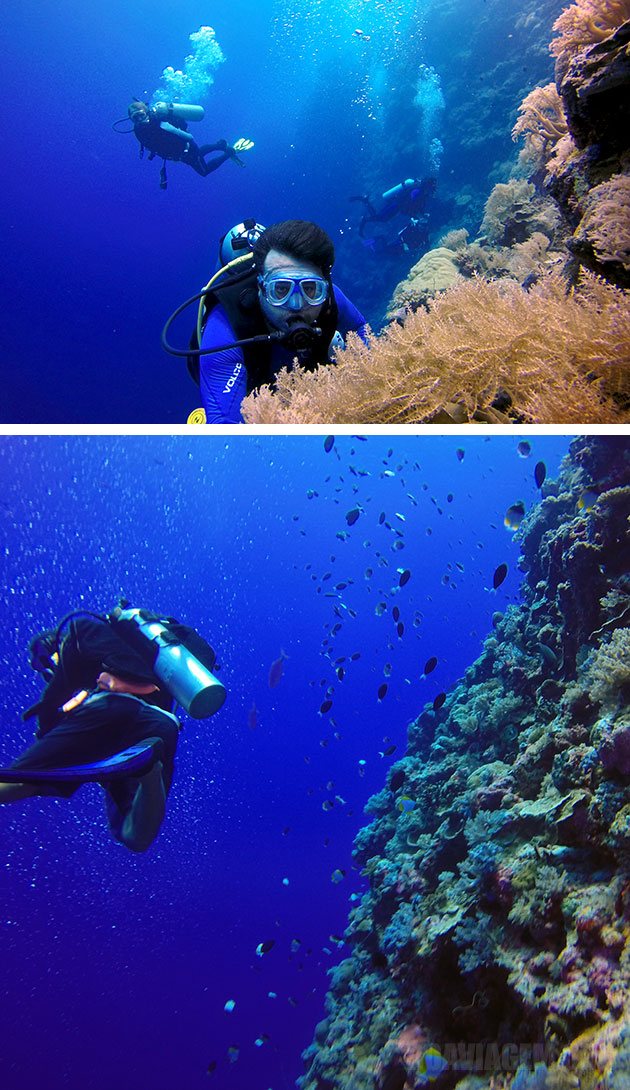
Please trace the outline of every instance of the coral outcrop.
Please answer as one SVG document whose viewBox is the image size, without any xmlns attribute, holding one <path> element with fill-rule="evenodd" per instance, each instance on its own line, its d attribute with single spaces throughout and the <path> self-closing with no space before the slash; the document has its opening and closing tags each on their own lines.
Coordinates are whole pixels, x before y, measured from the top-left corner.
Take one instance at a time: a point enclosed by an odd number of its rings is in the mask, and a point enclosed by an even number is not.
<svg viewBox="0 0 630 1090">
<path fill-rule="evenodd" d="M 479 421 L 510 423 L 510 419 L 552 423 L 620 423 L 630 420 L 630 329 L 623 292 L 587 275 L 579 289 L 568 294 L 562 277 L 550 274 L 527 293 L 513 279 L 490 283 L 481 279 L 467 280 L 436 297 L 428 307 L 409 315 L 403 325 L 394 323 L 367 347 L 355 336 L 334 367 L 280 373 L 274 393 L 266 386 L 243 402 L 243 415 L 248 423 L 445 423 Z"/>
<path fill-rule="evenodd" d="M 352 953 L 332 971 L 325 1016 L 304 1056 L 306 1067 L 300 1090 L 416 1090 L 428 1084 L 426 1057 L 438 1053 L 444 1065 L 430 1076 L 435 1090 L 622 1090 L 630 1087 L 630 764 L 629 655 L 630 579 L 627 562 L 630 509 L 630 444 L 623 436 L 575 439 L 557 480 L 544 483 L 541 501 L 521 524 L 522 603 L 496 615 L 482 653 L 437 712 L 428 704 L 409 728 L 408 753 L 390 769 L 386 787 L 367 804 L 373 819 L 356 837 L 355 860 L 369 880 L 369 890 L 351 911 L 345 936 Z M 401 794 L 414 801 L 412 809 L 396 807 Z"/>
</svg>

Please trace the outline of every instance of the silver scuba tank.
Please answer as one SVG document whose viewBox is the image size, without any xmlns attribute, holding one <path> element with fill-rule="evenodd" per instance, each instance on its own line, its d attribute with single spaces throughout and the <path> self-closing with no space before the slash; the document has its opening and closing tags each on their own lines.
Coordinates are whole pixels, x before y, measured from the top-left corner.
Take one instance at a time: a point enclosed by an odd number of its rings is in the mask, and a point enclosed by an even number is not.
<svg viewBox="0 0 630 1090">
<path fill-rule="evenodd" d="M 411 188 L 413 185 L 414 179 L 407 179 L 383 193 L 381 199 L 384 201 L 389 201 L 396 197 L 396 198 L 402 193 L 404 189 Z"/>
<path fill-rule="evenodd" d="M 205 115 L 204 109 L 201 105 L 178 103 L 156 102 L 152 108 L 154 115 L 162 119 L 171 120 L 202 121 Z"/>
<path fill-rule="evenodd" d="M 147 619 L 139 609 L 120 609 L 117 615 L 121 620 L 133 622 L 145 638 L 158 649 L 152 669 L 174 700 L 186 710 L 191 717 L 201 719 L 209 717 L 219 710 L 226 697 L 226 690 L 219 680 L 180 642 L 175 641 L 166 626 L 159 620 Z"/>
</svg>

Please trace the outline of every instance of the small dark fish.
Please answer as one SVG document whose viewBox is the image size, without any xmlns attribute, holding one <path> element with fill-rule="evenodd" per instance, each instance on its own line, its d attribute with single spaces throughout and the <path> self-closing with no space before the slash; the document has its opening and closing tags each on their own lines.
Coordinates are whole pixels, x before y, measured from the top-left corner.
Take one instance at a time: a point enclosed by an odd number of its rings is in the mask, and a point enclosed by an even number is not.
<svg viewBox="0 0 630 1090">
<path fill-rule="evenodd" d="M 405 780 L 405 773 L 402 769 L 398 769 L 391 777 L 389 787 L 392 792 L 396 792 L 403 784 Z"/>
<path fill-rule="evenodd" d="M 332 700 L 326 699 L 321 703 L 319 710 L 320 715 L 325 715 L 332 707 Z"/>
<path fill-rule="evenodd" d="M 397 625 L 397 634 L 399 639 L 401 639 L 404 633 L 404 623 L 400 620 Z"/>
<path fill-rule="evenodd" d="M 432 672 L 435 668 L 437 666 L 438 660 L 436 656 L 432 656 L 426 661 L 423 672 L 423 675 L 426 676 Z"/>
<path fill-rule="evenodd" d="M 398 607 L 399 606 L 394 606 L 392 610 L 392 615 L 394 622 L 398 622 L 400 618 L 400 611 Z"/>
<path fill-rule="evenodd" d="M 327 435 L 324 441 L 324 449 L 327 454 L 332 450 L 335 440 L 333 435 Z"/>
<path fill-rule="evenodd" d="M 498 589 L 504 581 L 507 575 L 508 567 L 505 563 L 501 563 L 496 569 L 493 575 L 493 588 Z"/>
<path fill-rule="evenodd" d="M 396 744 L 392 744 L 385 749 L 382 753 L 382 757 L 388 757 L 394 754 L 397 748 Z"/>
<path fill-rule="evenodd" d="M 531 452 L 531 444 L 527 441 L 520 441 L 517 446 L 517 451 L 518 455 L 522 458 L 526 458 L 530 456 Z"/>
<path fill-rule="evenodd" d="M 388 690 L 388 686 L 387 683 L 382 683 L 378 690 L 378 702 L 382 701 L 386 695 Z"/>
<path fill-rule="evenodd" d="M 343 681 L 345 674 L 344 668 L 341 666 L 337 668 L 336 673 L 337 677 L 340 682 Z"/>
<path fill-rule="evenodd" d="M 545 462 L 541 461 L 536 464 L 534 471 L 534 478 L 536 486 L 540 489 L 546 478 L 546 467 Z"/>
<path fill-rule="evenodd" d="M 283 662 L 288 656 L 281 650 L 279 658 L 272 663 L 269 670 L 268 681 L 269 688 L 275 688 L 279 683 L 283 675 Z"/>
<path fill-rule="evenodd" d="M 459 462 L 463 461 L 465 454 L 465 450 L 462 448 L 458 448 L 456 451 L 456 456 Z"/>
<path fill-rule="evenodd" d="M 216 1070 L 217 1066 L 217 1061 L 211 1061 L 208 1065 L 207 1070 L 207 1074 L 210 1075 Z"/>
<path fill-rule="evenodd" d="M 261 942 L 256 948 L 256 953 L 258 956 L 262 956 L 268 953 L 275 945 L 275 940 L 272 939 Z"/>
<path fill-rule="evenodd" d="M 444 704 L 446 699 L 446 692 L 440 692 L 435 698 L 433 702 L 433 707 L 434 711 L 438 711 Z"/>
<path fill-rule="evenodd" d="M 381 512 L 379 516 L 378 521 L 379 525 L 382 525 L 385 520 L 386 515 L 385 512 Z"/>
<path fill-rule="evenodd" d="M 354 525 L 358 519 L 361 513 L 361 509 L 357 507 L 351 509 L 346 513 L 345 518 L 348 526 Z"/>
<path fill-rule="evenodd" d="M 257 726 L 257 709 L 254 701 L 252 701 L 252 705 L 248 713 L 247 720 L 247 724 L 250 730 L 255 730 Z"/>
<path fill-rule="evenodd" d="M 283 828 L 282 833 L 283 836 L 287 836 L 291 830 L 291 826 L 287 826 Z"/>
<path fill-rule="evenodd" d="M 399 582 L 399 586 L 404 587 L 411 577 L 411 573 L 409 569 L 404 569 L 400 574 Z"/>
<path fill-rule="evenodd" d="M 356 653 L 352 653 L 350 657 L 351 661 L 357 661 L 361 656 L 362 655 L 358 652 L 354 652 Z"/>
<path fill-rule="evenodd" d="M 450 503 L 452 502 L 454 497 L 452 493 L 449 493 L 447 496 L 447 502 Z"/>
</svg>

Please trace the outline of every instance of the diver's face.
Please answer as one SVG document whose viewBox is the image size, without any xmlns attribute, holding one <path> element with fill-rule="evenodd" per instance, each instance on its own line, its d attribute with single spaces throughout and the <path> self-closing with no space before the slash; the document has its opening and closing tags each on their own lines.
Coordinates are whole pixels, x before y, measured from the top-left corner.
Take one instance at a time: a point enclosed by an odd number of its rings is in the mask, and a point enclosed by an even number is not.
<svg viewBox="0 0 630 1090">
<path fill-rule="evenodd" d="M 134 102 L 129 106 L 128 113 L 130 118 L 134 124 L 140 124 L 147 121 L 149 117 L 148 109 L 145 103 L 141 102 Z"/>
<path fill-rule="evenodd" d="M 314 304 L 309 302 L 299 287 L 289 293 L 285 304 L 275 306 L 266 299 L 264 286 L 259 286 L 259 301 L 267 323 L 274 328 L 287 332 L 297 324 L 315 325 L 325 302 Z M 264 282 L 276 278 L 315 278 L 319 280 L 323 278 L 322 270 L 311 262 L 294 258 L 273 249 L 268 253 L 264 263 L 262 277 Z"/>
</svg>

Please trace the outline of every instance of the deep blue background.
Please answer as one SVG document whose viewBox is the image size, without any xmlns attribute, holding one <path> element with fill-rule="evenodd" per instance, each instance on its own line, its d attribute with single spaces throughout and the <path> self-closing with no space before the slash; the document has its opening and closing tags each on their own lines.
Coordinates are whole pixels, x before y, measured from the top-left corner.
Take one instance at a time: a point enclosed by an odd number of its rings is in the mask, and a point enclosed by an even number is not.
<svg viewBox="0 0 630 1090">
<path fill-rule="evenodd" d="M 86 785 L 73 800 L 34 799 L 0 809 L 2 972 L 0 979 L 0 1083 L 4 1090 L 112 1090 L 203 1090 L 287 1090 L 302 1071 L 300 1056 L 322 1015 L 327 969 L 344 955 L 328 939 L 344 930 L 351 892 L 363 889 L 350 850 L 368 797 L 383 787 L 388 766 L 404 753 L 407 722 L 458 679 L 478 654 L 494 613 L 519 599 L 518 544 L 503 525 L 504 512 L 518 499 L 535 504 L 534 463 L 543 458 L 552 477 L 569 445 L 568 437 L 530 437 L 531 456 L 518 456 L 519 436 L 339 438 L 328 455 L 321 437 L 243 437 L 17 437 L 0 439 L 0 597 L 2 708 L 0 763 L 8 763 L 31 738 L 18 713 L 35 700 L 39 683 L 26 664 L 26 646 L 33 631 L 51 625 L 70 608 L 108 609 L 120 595 L 193 624 L 216 646 L 229 698 L 210 722 L 184 721 L 174 786 L 161 836 L 147 855 L 136 857 L 108 839 L 98 787 Z M 268 670 L 282 648 L 288 656 L 278 688 L 268 688 Z M 329 661 L 359 651 L 340 685 Z M 325 658 L 321 646 L 336 620 L 334 605 L 346 617 Z M 386 661 L 393 665 L 388 694 L 380 705 L 376 697 Z M 508 579 L 491 592 L 493 571 L 501 561 L 509 565 Z M 317 714 L 325 689 L 335 683 L 330 716 Z M 396 603 L 406 627 L 400 641 L 390 612 Z M 276 946 L 262 959 L 254 954 L 258 943 L 274 937 Z M 421 680 L 423 664 L 433 654 L 440 660 L 433 674 Z M 358 503 L 364 511 L 350 529 L 344 515 Z M 259 712 L 255 731 L 246 725 L 253 700 Z M 386 737 L 399 748 L 393 757 L 382 759 Z M 321 802 L 337 794 L 344 800 L 325 813 Z M 403 566 L 413 573 L 405 588 L 396 589 Z M 339 866 L 348 873 L 338 885 L 330 877 Z M 241 1048 L 236 1063 L 226 1057 L 231 1044 Z M 394 551 L 395 529 L 402 531 L 403 549 Z M 212 1081 L 205 1072 L 213 1059 L 219 1065 Z M 260 1049 L 253 1043 L 260 1032 L 270 1037 Z M 233 1014 L 222 1009 L 230 997 L 237 1002 Z"/>
<path fill-rule="evenodd" d="M 477 230 L 492 180 L 505 180 L 516 151 L 509 137 L 518 103 L 536 82 L 550 80 L 553 71 L 546 44 L 562 0 L 519 0 L 508 7 L 500 0 L 392 0 L 384 5 L 362 0 L 219 0 L 215 3 L 111 0 L 98 6 L 79 0 L 16 0 L 3 8 L 1 35 L 5 97 L 2 149 L 3 306 L 0 320 L 1 420 L 8 423 L 145 422 L 183 423 L 199 397 L 181 362 L 163 354 L 159 340 L 163 322 L 176 305 L 201 288 L 215 267 L 218 237 L 248 214 L 265 224 L 294 216 L 318 220 L 332 235 L 338 250 L 336 279 L 378 329 L 393 288 L 419 254 L 385 262 L 368 252 L 356 235 L 360 209 L 347 199 L 357 193 L 377 194 L 423 167 L 422 114 L 413 103 L 419 65 L 433 65 L 442 85 L 447 108 L 438 129 L 445 149 L 430 226 L 433 240 L 448 226 Z M 170 164 L 168 191 L 158 189 L 159 162 L 139 161 L 135 137 L 112 132 L 112 122 L 124 116 L 130 97 L 153 92 L 166 65 L 180 66 L 190 48 L 188 35 L 209 22 L 226 57 L 205 103 L 206 120 L 192 130 L 200 143 L 249 135 L 257 142 L 242 171 L 229 162 L 205 180 L 180 164 Z M 180 344 L 187 344 L 194 314 L 173 331 Z"/>
</svg>

